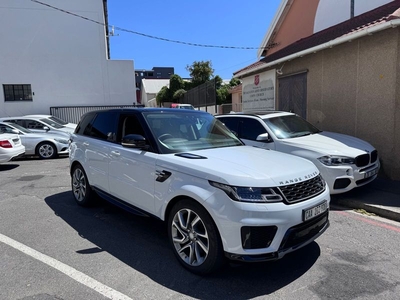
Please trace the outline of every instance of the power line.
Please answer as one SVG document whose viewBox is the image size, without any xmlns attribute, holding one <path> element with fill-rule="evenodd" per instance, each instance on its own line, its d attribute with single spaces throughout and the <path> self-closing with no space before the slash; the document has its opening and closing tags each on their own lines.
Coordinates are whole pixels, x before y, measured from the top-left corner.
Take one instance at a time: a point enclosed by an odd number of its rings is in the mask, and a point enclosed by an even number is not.
<svg viewBox="0 0 400 300">
<path fill-rule="evenodd" d="M 181 44 L 190 46 L 210 48 L 236 49 L 243 50 L 269 49 L 269 46 L 265 47 L 249 47 L 227 46 L 219 45 L 203 44 L 187 42 L 165 38 L 160 37 L 147 34 L 127 29 L 115 26 L 111 26 L 116 30 L 133 34 L 149 38 L 163 41 L 173 43 Z M 76 17 L 95 23 L 102 26 L 106 26 L 106 24 L 83 16 L 48 4 L 37 0 L 30 0 L 33 2 L 50 8 Z"/>
</svg>

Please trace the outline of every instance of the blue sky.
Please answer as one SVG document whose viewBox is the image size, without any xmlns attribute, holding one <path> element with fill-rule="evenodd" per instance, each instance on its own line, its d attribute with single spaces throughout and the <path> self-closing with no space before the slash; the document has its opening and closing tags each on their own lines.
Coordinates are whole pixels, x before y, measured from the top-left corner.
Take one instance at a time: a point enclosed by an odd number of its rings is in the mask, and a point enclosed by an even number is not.
<svg viewBox="0 0 400 300">
<path fill-rule="evenodd" d="M 254 0 L 250 1 L 226 0 L 204 0 L 200 1 L 190 0 L 149 0 L 143 1 L 121 0 L 108 0 L 109 25 L 153 36 L 190 43 L 242 47 L 259 47 L 280 4 L 281 0 Z M 196 61 L 205 61 L 210 60 L 214 69 L 214 75 L 218 75 L 225 79 L 232 79 L 232 73 L 252 63 L 257 61 L 257 49 L 247 50 L 199 47 L 179 44 L 150 38 L 122 31 L 115 30 L 115 34 L 120 34 L 110 38 L 111 59 L 125 59 L 134 60 L 135 70 L 148 69 L 155 67 L 175 67 L 175 73 L 183 77 L 190 77 L 185 67 Z"/>
</svg>

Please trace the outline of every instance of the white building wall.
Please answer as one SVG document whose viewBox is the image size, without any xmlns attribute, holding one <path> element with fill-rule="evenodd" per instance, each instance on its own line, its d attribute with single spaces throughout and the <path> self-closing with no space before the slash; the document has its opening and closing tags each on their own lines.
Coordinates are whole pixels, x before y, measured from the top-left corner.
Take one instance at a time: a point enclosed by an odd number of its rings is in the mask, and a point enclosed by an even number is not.
<svg viewBox="0 0 400 300">
<path fill-rule="evenodd" d="M 0 39 L 1 43 L 0 52 L 0 116 L 6 116 L 30 114 L 48 114 L 51 106 L 131 105 L 136 102 L 134 68 L 133 61 L 116 61 L 107 59 L 106 35 L 104 26 L 53 9 L 27 0 L 1 0 L 0 11 Z M 103 24 L 105 23 L 103 5 L 103 0 L 47 0 L 46 3 L 70 12 L 87 17 Z M 4 101 L 3 84 L 32 84 L 33 101 Z"/>
</svg>

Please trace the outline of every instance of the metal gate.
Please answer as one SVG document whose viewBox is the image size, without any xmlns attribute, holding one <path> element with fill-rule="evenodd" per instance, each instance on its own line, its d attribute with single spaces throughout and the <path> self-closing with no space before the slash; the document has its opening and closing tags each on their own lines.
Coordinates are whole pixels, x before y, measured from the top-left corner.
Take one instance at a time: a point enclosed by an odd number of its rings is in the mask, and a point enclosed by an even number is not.
<svg viewBox="0 0 400 300">
<path fill-rule="evenodd" d="M 279 110 L 292 112 L 297 114 L 306 119 L 307 115 L 307 72 L 297 74 L 278 78 L 279 86 L 278 102 Z"/>
</svg>

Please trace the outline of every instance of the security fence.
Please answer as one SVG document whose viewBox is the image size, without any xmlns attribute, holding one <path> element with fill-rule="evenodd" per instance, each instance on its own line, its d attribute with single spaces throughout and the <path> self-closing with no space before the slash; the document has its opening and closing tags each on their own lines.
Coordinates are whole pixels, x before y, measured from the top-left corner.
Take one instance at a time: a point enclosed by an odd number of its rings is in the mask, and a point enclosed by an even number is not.
<svg viewBox="0 0 400 300">
<path fill-rule="evenodd" d="M 82 115 L 90 111 L 97 110 L 101 110 L 117 108 L 125 108 L 144 107 L 144 105 L 117 105 L 113 106 L 74 106 L 54 107 L 50 107 L 50 114 L 68 122 L 73 123 L 78 123 Z"/>
<path fill-rule="evenodd" d="M 216 104 L 216 92 L 215 79 L 213 79 L 187 91 L 181 99 L 180 102 L 183 103 L 191 104 L 196 108 L 200 107 L 215 106 Z"/>
</svg>

